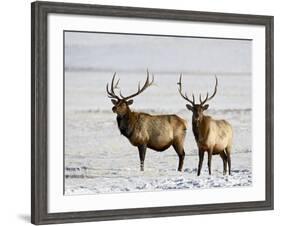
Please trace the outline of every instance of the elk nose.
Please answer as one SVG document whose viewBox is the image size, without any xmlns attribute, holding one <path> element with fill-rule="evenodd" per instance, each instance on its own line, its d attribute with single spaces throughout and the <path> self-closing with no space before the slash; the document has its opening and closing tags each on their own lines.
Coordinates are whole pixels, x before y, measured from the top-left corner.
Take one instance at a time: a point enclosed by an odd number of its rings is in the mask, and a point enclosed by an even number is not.
<svg viewBox="0 0 281 226">
<path fill-rule="evenodd" d="M 116 107 L 114 107 L 116 106 L 112 107 L 112 110 L 115 114 L 116 110 Z"/>
</svg>

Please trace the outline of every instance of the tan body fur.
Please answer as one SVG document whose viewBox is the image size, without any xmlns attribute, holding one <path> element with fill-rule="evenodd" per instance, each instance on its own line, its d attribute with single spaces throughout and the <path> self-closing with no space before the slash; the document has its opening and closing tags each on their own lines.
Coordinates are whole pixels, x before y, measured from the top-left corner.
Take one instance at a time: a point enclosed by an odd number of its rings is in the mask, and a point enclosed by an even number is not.
<svg viewBox="0 0 281 226">
<path fill-rule="evenodd" d="M 223 150 L 227 148 L 232 146 L 232 128 L 230 124 L 227 121 L 223 120 L 215 120 L 213 119 L 209 116 L 204 116 L 199 126 L 199 139 L 197 143 L 199 149 L 210 149 L 210 146 L 213 151 L 213 154 L 218 154 Z"/>
<path fill-rule="evenodd" d="M 179 163 L 178 170 L 181 171 L 183 166 L 183 162 L 185 154 L 183 147 L 186 133 L 187 126 L 187 122 L 176 115 L 151 115 L 146 113 L 136 112 L 131 112 L 128 107 L 126 114 L 122 116 L 118 115 L 117 120 L 118 126 L 121 134 L 127 137 L 131 144 L 138 147 L 140 154 L 141 166 L 141 170 L 143 170 L 144 164 L 145 152 L 146 148 L 161 152 L 167 149 L 171 146 L 173 146 L 179 157 Z"/>
<path fill-rule="evenodd" d="M 208 152 L 208 165 L 210 169 L 211 161 L 211 156 L 219 154 L 223 160 L 224 166 L 224 175 L 226 172 L 226 165 L 228 160 L 229 166 L 229 174 L 231 174 L 230 169 L 230 157 L 232 146 L 232 142 L 233 134 L 231 125 L 227 121 L 223 120 L 215 120 L 211 118 L 213 117 L 207 116 L 203 116 L 199 122 L 194 122 L 194 126 L 193 131 L 198 134 L 198 138 L 195 137 L 199 152 L 199 158 L 198 175 L 200 175 L 203 160 L 204 152 Z"/>
<path fill-rule="evenodd" d="M 172 145 L 182 145 L 184 141 L 187 127 L 187 122 L 176 115 L 150 115 L 146 113 L 130 112 L 129 117 L 128 124 L 125 119 L 121 120 L 120 119 L 119 128 L 122 133 L 122 128 L 125 129 L 125 126 L 128 125 L 127 131 L 132 131 L 129 137 L 127 137 L 132 145 L 137 146 L 145 144 L 147 147 L 152 149 L 156 151 L 164 151 Z"/>
</svg>

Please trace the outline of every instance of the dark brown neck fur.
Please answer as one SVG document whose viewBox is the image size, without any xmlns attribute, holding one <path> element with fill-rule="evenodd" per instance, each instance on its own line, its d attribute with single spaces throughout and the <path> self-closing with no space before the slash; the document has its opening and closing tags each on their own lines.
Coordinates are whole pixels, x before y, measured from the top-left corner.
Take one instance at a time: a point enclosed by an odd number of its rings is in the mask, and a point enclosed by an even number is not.
<svg viewBox="0 0 281 226">
<path fill-rule="evenodd" d="M 198 122 L 196 122 L 193 118 L 192 121 L 192 129 L 196 142 L 198 142 L 199 138 L 199 127 Z"/>
<path fill-rule="evenodd" d="M 192 116 L 192 128 L 193 132 L 196 142 L 200 141 L 199 140 L 200 126 L 200 125 L 203 121 L 205 116 L 203 114 L 200 120 L 196 122 L 194 118 Z"/>
<path fill-rule="evenodd" d="M 118 127 L 122 135 L 123 135 L 129 139 L 130 139 L 131 136 L 134 130 L 135 122 L 135 113 L 129 110 L 126 114 L 122 116 L 118 115 L 116 119 L 117 119 Z"/>
</svg>

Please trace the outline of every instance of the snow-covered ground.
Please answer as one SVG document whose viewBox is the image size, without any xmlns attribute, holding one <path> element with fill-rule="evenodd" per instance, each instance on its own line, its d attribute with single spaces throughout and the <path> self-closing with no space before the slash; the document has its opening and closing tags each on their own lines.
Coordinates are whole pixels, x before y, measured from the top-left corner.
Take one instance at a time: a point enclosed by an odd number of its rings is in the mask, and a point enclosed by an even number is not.
<svg viewBox="0 0 281 226">
<path fill-rule="evenodd" d="M 132 146 L 126 138 L 120 135 L 116 121 L 116 115 L 111 111 L 112 105 L 106 95 L 105 88 L 106 83 L 110 81 L 113 73 L 81 72 L 66 72 L 65 77 L 65 195 L 147 191 L 152 191 L 174 189 L 192 189 L 222 187 L 251 186 L 252 180 L 252 159 L 251 144 L 252 140 L 251 123 L 251 75 L 218 75 L 219 82 L 217 95 L 210 103 L 210 108 L 206 113 L 218 119 L 223 118 L 227 120 L 232 124 L 234 131 L 234 140 L 232 158 L 232 176 L 223 176 L 222 172 L 223 166 L 221 158 L 217 155 L 212 158 L 212 176 L 207 175 L 207 156 L 205 156 L 201 177 L 196 176 L 198 161 L 197 150 L 190 124 L 191 114 L 185 107 L 185 101 L 178 95 L 177 86 L 178 74 L 155 74 L 155 85 L 146 90 L 143 94 L 135 98 L 132 107 L 135 111 L 141 111 L 153 114 L 176 114 L 188 120 L 189 124 L 185 144 L 186 155 L 184 165 L 183 172 L 177 172 L 178 158 L 172 147 L 161 153 L 148 149 L 145 161 L 145 172 L 139 172 L 139 158 L 137 148 Z M 193 92 L 197 97 L 200 92 L 204 95 L 207 91 L 212 92 L 214 87 L 214 75 L 184 75 L 183 80 L 188 96 Z M 116 74 L 120 79 L 120 88 L 125 95 L 136 90 L 138 81 L 145 81 L 145 71 L 140 74 Z"/>
</svg>

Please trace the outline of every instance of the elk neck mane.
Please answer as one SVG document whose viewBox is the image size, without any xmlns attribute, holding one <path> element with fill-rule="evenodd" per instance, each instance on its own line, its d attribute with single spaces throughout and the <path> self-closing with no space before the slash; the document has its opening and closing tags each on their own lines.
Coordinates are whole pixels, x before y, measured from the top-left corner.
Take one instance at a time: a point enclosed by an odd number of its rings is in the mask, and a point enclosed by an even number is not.
<svg viewBox="0 0 281 226">
<path fill-rule="evenodd" d="M 192 120 L 192 129 L 196 142 L 198 142 L 199 138 L 199 132 L 198 123 L 195 122 L 195 120 Z"/>
<path fill-rule="evenodd" d="M 192 118 L 192 129 L 196 142 L 200 141 L 199 140 L 200 132 L 202 132 L 202 130 L 206 130 L 206 126 L 207 127 L 209 123 L 208 123 L 211 119 L 211 117 L 206 115 L 204 115 L 199 123 L 197 122 Z"/>
<path fill-rule="evenodd" d="M 118 115 L 116 119 L 117 119 L 117 121 L 118 127 L 122 135 L 123 135 L 129 139 L 132 135 L 134 131 L 135 126 L 139 118 L 140 114 L 141 113 L 130 111 L 129 111 L 124 115 L 122 116 Z"/>
</svg>

